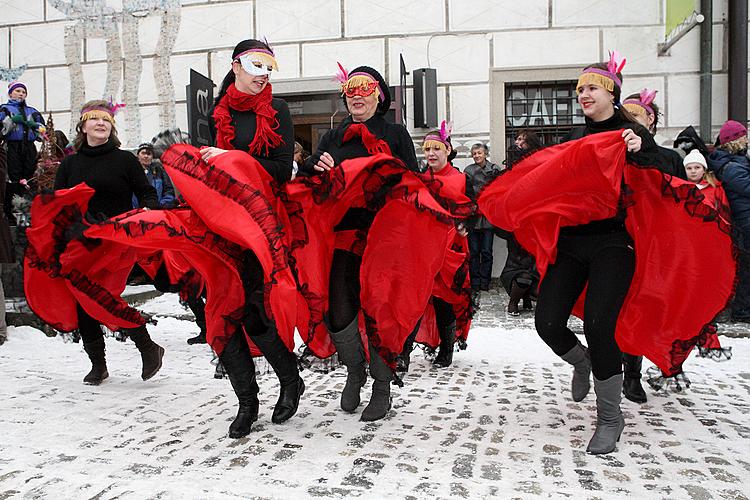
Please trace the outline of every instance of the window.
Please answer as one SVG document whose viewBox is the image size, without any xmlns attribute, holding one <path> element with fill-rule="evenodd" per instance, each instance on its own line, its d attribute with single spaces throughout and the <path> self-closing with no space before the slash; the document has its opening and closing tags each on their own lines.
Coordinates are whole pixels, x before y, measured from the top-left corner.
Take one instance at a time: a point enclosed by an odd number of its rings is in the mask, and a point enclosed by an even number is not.
<svg viewBox="0 0 750 500">
<path fill-rule="evenodd" d="M 506 111 L 505 142 L 506 154 L 512 150 L 515 137 L 520 129 L 530 129 L 538 135 L 545 146 L 559 143 L 562 139 L 573 127 L 584 123 L 584 117 L 576 96 L 575 87 L 578 80 L 559 80 L 550 81 L 506 82 L 505 87 L 505 101 Z"/>
</svg>

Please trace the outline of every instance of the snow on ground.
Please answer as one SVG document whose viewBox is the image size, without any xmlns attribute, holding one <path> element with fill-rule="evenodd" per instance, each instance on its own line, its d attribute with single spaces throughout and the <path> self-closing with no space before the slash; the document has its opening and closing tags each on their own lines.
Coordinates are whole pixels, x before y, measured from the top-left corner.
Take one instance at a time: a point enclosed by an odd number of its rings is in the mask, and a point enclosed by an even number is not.
<svg viewBox="0 0 750 500">
<path fill-rule="evenodd" d="M 593 391 L 581 404 L 569 399 L 570 368 L 553 355 L 536 336 L 530 314 L 514 320 L 488 310 L 480 314 L 471 333 L 469 350 L 456 353 L 452 368 L 435 370 L 421 351 L 415 351 L 405 387 L 394 387 L 394 408 L 382 422 L 364 423 L 337 408 L 345 376 L 343 368 L 328 374 L 303 371 L 307 387 L 297 415 L 282 426 L 269 421 L 278 392 L 274 374 L 261 376 L 261 415 L 249 437 L 233 441 L 225 436 L 237 403 L 227 380 L 215 380 L 207 346 L 188 346 L 184 340 L 198 332 L 193 322 L 177 319 L 186 313 L 171 294 L 148 301 L 141 309 L 161 316 L 151 335 L 167 350 L 162 371 L 151 381 L 140 381 L 140 357 L 132 342 L 121 343 L 107 337 L 109 379 L 97 388 L 80 383 L 90 365 L 80 345 L 49 337 L 29 327 L 10 328 L 8 342 L 0 348 L 0 430 L 0 498 L 486 498 L 626 498 L 748 499 L 750 466 L 750 339 L 724 339 L 734 350 L 734 359 L 724 363 L 692 358 L 687 366 L 694 386 L 681 394 L 656 394 L 649 390 L 648 404 L 623 403 L 627 426 L 615 454 L 589 457 L 585 452 L 595 415 Z"/>
</svg>

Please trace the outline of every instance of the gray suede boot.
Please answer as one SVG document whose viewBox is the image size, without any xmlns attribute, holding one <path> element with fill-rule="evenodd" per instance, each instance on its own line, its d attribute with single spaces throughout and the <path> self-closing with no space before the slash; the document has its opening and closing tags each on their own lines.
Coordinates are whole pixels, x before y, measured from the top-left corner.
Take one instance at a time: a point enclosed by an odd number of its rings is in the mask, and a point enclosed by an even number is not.
<svg viewBox="0 0 750 500">
<path fill-rule="evenodd" d="M 367 377 L 366 370 L 366 361 L 361 338 L 358 328 L 358 316 L 349 325 L 339 332 L 334 332 L 329 328 L 329 335 L 336 348 L 339 359 L 347 368 L 347 380 L 341 395 L 341 408 L 345 411 L 351 413 L 355 411 L 361 402 L 360 391 L 366 382 Z"/>
<path fill-rule="evenodd" d="M 573 366 L 574 370 L 571 385 L 572 399 L 577 402 L 582 401 L 590 391 L 590 386 L 591 364 L 588 349 L 582 345 L 578 340 L 577 343 L 570 351 L 561 356 L 562 359 Z"/>
<path fill-rule="evenodd" d="M 370 355 L 370 362 L 369 366 L 370 374 L 373 379 L 373 385 L 372 394 L 369 403 L 363 411 L 360 420 L 363 421 L 375 421 L 383 418 L 391 408 L 390 385 L 393 378 L 393 372 L 379 354 L 374 346 L 371 343 L 369 347 Z"/>
<path fill-rule="evenodd" d="M 594 388 L 596 395 L 597 417 L 596 429 L 586 449 L 589 454 L 606 454 L 614 451 L 625 425 L 620 406 L 623 382 L 623 374 L 619 373 L 603 381 L 594 378 Z"/>
</svg>

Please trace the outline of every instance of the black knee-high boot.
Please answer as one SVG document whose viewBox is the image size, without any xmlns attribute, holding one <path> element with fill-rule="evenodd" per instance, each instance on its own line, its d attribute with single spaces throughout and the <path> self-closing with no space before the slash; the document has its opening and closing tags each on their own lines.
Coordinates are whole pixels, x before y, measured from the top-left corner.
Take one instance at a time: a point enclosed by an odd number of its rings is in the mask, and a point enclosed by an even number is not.
<svg viewBox="0 0 750 500">
<path fill-rule="evenodd" d="M 280 385 L 280 394 L 273 412 L 272 423 L 281 423 L 292 417 L 297 411 L 300 399 L 305 389 L 304 381 L 300 376 L 296 357 L 286 346 L 279 336 L 275 328 L 271 327 L 263 334 L 251 336 L 251 339 L 262 353 L 278 377 Z"/>
<path fill-rule="evenodd" d="M 259 403 L 257 395 L 259 390 L 256 380 L 254 363 L 243 331 L 240 330 L 234 334 L 225 347 L 220 356 L 220 360 L 229 377 L 230 381 L 239 403 L 238 413 L 229 428 L 229 438 L 235 438 L 244 437 L 250 433 L 252 424 L 258 419 Z"/>
</svg>

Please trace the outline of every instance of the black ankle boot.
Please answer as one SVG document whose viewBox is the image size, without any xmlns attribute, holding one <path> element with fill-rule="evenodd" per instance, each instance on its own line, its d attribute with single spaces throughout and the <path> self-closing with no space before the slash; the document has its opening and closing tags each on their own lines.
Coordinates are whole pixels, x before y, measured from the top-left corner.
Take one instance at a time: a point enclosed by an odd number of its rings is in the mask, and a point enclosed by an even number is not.
<svg viewBox="0 0 750 500">
<path fill-rule="evenodd" d="M 165 350 L 151 339 L 145 325 L 134 329 L 127 329 L 127 334 L 133 341 L 141 354 L 142 362 L 142 378 L 144 381 L 150 379 L 159 371 L 162 366 L 162 360 Z"/>
<path fill-rule="evenodd" d="M 520 316 L 519 303 L 526 293 L 527 290 L 521 287 L 514 281 L 513 281 L 511 285 L 511 289 L 509 293 L 509 300 L 508 304 L 507 311 L 511 316 Z"/>
<path fill-rule="evenodd" d="M 256 380 L 254 363 L 243 331 L 237 331 L 232 337 L 222 352 L 220 358 L 220 362 L 226 371 L 239 402 L 239 407 L 237 415 L 229 428 L 229 438 L 241 438 L 251 433 L 251 426 L 258 419 L 259 404 L 257 396 L 259 389 Z"/>
<path fill-rule="evenodd" d="M 438 353 L 433 363 L 435 366 L 444 367 L 449 367 L 452 363 L 456 332 L 456 323 L 454 321 L 444 326 L 440 331 L 440 338 L 441 342 L 439 348 Z"/>
<path fill-rule="evenodd" d="M 420 326 L 421 320 L 420 320 L 411 334 L 407 337 L 402 351 L 396 358 L 396 372 L 400 373 L 404 373 L 408 372 L 410 364 L 410 355 L 414 347 L 414 342 Z"/>
<path fill-rule="evenodd" d="M 623 393 L 628 400 L 641 404 L 647 402 L 647 396 L 641 384 L 641 370 L 643 357 L 622 353 L 624 372 Z"/>
<path fill-rule="evenodd" d="M 187 343 L 190 345 L 201 344 L 206 344 L 207 342 L 206 335 L 204 331 L 201 331 L 198 335 L 187 339 Z"/>
<path fill-rule="evenodd" d="M 187 300 L 188 306 L 193 313 L 195 318 L 195 321 L 201 332 L 197 336 L 187 339 L 187 343 L 190 345 L 199 344 L 207 344 L 206 335 L 206 327 L 205 304 L 201 296 L 189 296 Z"/>
<path fill-rule="evenodd" d="M 88 385 L 98 385 L 108 377 L 105 355 L 105 342 L 103 337 L 91 342 L 84 342 L 83 347 L 93 365 L 89 373 L 84 377 L 83 382 Z"/>
<path fill-rule="evenodd" d="M 290 418 L 297 412 L 300 399 L 305 389 L 305 383 L 299 375 L 299 369 L 296 356 L 290 352 L 274 328 L 269 328 L 264 334 L 251 336 L 252 340 L 264 356 L 278 377 L 280 385 L 280 394 L 273 412 L 272 423 L 282 423 Z"/>
</svg>

